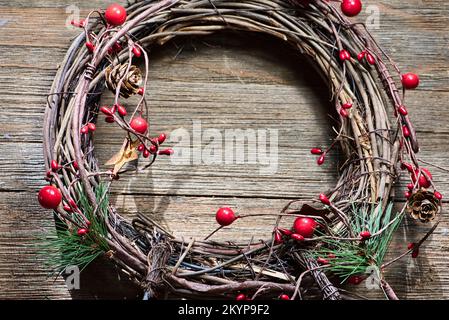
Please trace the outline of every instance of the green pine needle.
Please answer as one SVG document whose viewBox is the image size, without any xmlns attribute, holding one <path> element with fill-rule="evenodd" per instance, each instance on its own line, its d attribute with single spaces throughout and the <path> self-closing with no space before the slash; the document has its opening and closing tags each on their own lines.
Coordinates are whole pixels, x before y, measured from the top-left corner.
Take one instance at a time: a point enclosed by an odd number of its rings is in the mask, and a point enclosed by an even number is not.
<svg viewBox="0 0 449 320">
<path fill-rule="evenodd" d="M 322 257 L 325 258 L 332 254 L 336 258 L 329 259 L 330 269 L 333 273 L 341 277 L 343 283 L 351 276 L 365 273 L 367 268 L 374 265 L 378 267 L 382 265 L 390 243 L 394 233 L 402 221 L 402 216 L 392 215 L 393 203 L 390 203 L 383 214 L 381 206 L 372 206 L 370 210 L 366 207 L 357 208 L 353 207 L 352 231 L 356 234 L 368 230 L 372 235 L 385 227 L 391 222 L 393 222 L 379 235 L 371 238 L 363 242 L 343 241 L 339 241 L 332 239 L 325 239 L 323 246 L 313 253 L 314 258 Z"/>
<path fill-rule="evenodd" d="M 53 274 L 61 274 L 67 267 L 76 265 L 82 270 L 98 257 L 108 251 L 107 238 L 107 227 L 105 221 L 107 217 L 109 201 L 106 188 L 104 184 L 100 184 L 95 190 L 98 207 L 96 214 L 94 214 L 94 210 L 90 204 L 84 192 L 78 192 L 79 196 L 78 206 L 90 222 L 89 231 L 85 236 L 78 236 L 76 228 L 68 229 L 66 224 L 57 219 L 56 228 L 50 227 L 50 232 L 39 240 L 38 246 L 40 252 L 44 257 Z"/>
</svg>

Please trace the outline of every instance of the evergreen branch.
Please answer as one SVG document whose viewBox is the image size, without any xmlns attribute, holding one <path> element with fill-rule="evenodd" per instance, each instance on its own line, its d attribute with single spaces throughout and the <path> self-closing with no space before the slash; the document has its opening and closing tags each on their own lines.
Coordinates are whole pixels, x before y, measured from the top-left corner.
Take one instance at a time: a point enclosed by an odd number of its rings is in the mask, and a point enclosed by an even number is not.
<svg viewBox="0 0 449 320">
<path fill-rule="evenodd" d="M 390 203 L 384 213 L 380 206 L 371 206 L 371 210 L 366 206 L 357 208 L 353 206 L 353 218 L 351 224 L 352 229 L 355 235 L 367 230 L 373 234 L 384 228 L 386 229 L 380 234 L 362 242 L 351 242 L 339 241 L 331 238 L 323 239 L 324 245 L 313 253 L 314 258 L 323 257 L 330 257 L 329 262 L 330 266 L 328 270 L 341 277 L 343 282 L 353 275 L 365 273 L 367 267 L 374 265 L 380 268 L 383 262 L 389 245 L 392 239 L 394 233 L 402 221 L 402 217 L 396 219 L 396 215 L 392 216 L 393 203 Z"/>
<path fill-rule="evenodd" d="M 107 189 L 104 184 L 100 184 L 95 191 L 98 202 L 98 208 L 95 214 L 84 192 L 78 192 L 79 198 L 79 208 L 90 222 L 88 233 L 83 236 L 79 236 L 76 228 L 63 222 L 56 218 L 56 228 L 50 227 L 51 231 L 43 237 L 39 239 L 37 246 L 39 250 L 38 252 L 44 256 L 46 263 L 51 270 L 51 274 L 55 275 L 59 275 L 69 266 L 77 265 L 82 270 L 94 260 L 109 250 L 107 242 L 107 228 L 105 220 L 107 217 L 109 201 L 106 193 Z"/>
</svg>

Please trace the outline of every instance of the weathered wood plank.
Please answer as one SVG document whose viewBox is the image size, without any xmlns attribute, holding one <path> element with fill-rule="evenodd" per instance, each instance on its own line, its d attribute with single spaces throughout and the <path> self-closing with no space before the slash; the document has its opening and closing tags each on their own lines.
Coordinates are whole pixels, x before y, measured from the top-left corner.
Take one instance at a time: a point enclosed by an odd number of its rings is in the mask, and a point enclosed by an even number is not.
<svg viewBox="0 0 449 320">
<path fill-rule="evenodd" d="M 335 165 L 332 161 L 319 168 L 315 166 L 316 157 L 309 155 L 309 147 L 329 145 L 329 123 L 325 116 L 325 100 L 318 97 L 324 90 L 306 86 L 305 81 L 298 79 L 295 85 L 236 84 L 216 83 L 188 83 L 188 77 L 178 68 L 179 81 L 151 84 L 149 94 L 156 97 L 152 102 L 151 124 L 153 133 L 168 132 L 184 127 L 193 137 L 192 120 L 201 121 L 203 131 L 211 128 L 218 129 L 224 138 L 225 129 L 260 129 L 271 128 L 279 130 L 279 161 L 277 175 L 260 175 L 259 170 L 268 166 L 257 164 L 207 165 L 203 164 L 175 166 L 168 159 L 160 158 L 148 174 L 139 174 L 131 180 L 135 192 L 160 194 L 171 192 L 174 185 L 181 187 L 181 194 L 233 195 L 237 192 L 246 196 L 283 197 L 289 198 L 298 197 L 310 198 L 331 186 L 334 179 Z M 8 121 L 0 130 L 4 144 L 0 147 L 5 151 L 0 155 L 4 169 L 0 174 L 2 181 L 2 188 L 12 190 L 28 188 L 34 189 L 41 185 L 42 171 L 34 169 L 43 162 L 37 155 L 41 153 L 40 134 L 36 133 L 30 141 L 38 143 L 14 145 L 41 121 L 38 111 L 43 107 L 36 104 L 27 118 L 10 116 L 15 112 L 15 105 L 5 111 Z M 409 104 L 411 115 L 417 128 L 422 148 L 421 157 L 443 167 L 447 165 L 448 150 L 442 149 L 439 142 L 447 139 L 446 118 L 439 115 L 447 113 L 444 108 L 448 93 L 418 94 L 414 92 L 410 96 L 419 99 Z M 121 146 L 122 132 L 100 120 L 98 127 L 96 152 L 102 164 Z M 21 165 L 11 173 L 9 169 L 17 161 L 8 154 L 12 145 L 20 155 Z M 436 183 L 446 190 L 448 180 L 441 174 L 435 177 Z M 420 104 L 433 107 L 422 114 Z M 276 68 L 276 63 L 264 64 L 263 68 Z M 120 190 L 124 180 L 117 183 L 116 190 Z M 150 174 L 154 185 L 151 191 L 149 185 Z M 182 183 L 173 184 L 173 176 Z M 110 93 L 103 101 L 110 102 Z M 18 130 L 18 121 L 24 127 Z M 212 91 L 215 98 L 209 98 Z"/>
<path fill-rule="evenodd" d="M 285 198 L 311 199 L 334 183 L 336 169 L 333 161 L 318 169 L 308 151 L 311 146 L 325 146 L 329 143 L 330 123 L 325 114 L 327 92 L 295 54 L 282 48 L 273 56 L 273 42 L 257 38 L 250 41 L 222 36 L 188 42 L 177 41 L 182 51 L 172 45 L 152 52 L 150 95 L 152 114 L 151 120 L 153 133 L 170 132 L 182 126 L 191 131 L 192 120 L 201 120 L 204 129 L 274 128 L 279 130 L 279 170 L 276 176 L 261 176 L 257 165 L 209 166 L 205 165 L 173 166 L 168 159 L 160 159 L 148 173 L 131 178 L 123 176 L 114 189 L 114 201 L 130 218 L 138 211 L 157 217 L 178 235 L 201 237 L 214 227 L 213 214 L 218 206 L 230 205 L 245 213 L 276 212 L 286 203 Z M 51 215 L 37 206 L 34 193 L 42 184 L 43 164 L 41 143 L 42 121 L 46 97 L 58 64 L 62 59 L 70 40 L 79 30 L 65 27 L 67 6 L 74 2 L 64 0 L 0 1 L 0 94 L 2 105 L 0 116 L 0 211 L 3 218 L 0 222 L 0 298 L 71 298 L 61 278 L 54 283 L 46 278 L 47 270 L 42 266 L 43 261 L 30 246 L 38 235 L 47 230 Z M 449 3 L 441 0 L 382 1 L 364 0 L 365 5 L 380 5 L 380 29 L 372 31 L 403 70 L 419 72 L 423 81 L 419 90 L 407 94 L 407 103 L 421 142 L 421 158 L 444 167 L 448 166 L 449 149 L 445 146 L 448 138 L 447 122 L 449 115 L 446 105 L 449 95 L 449 82 L 447 46 L 448 42 Z M 419 259 L 407 258 L 387 271 L 387 278 L 402 299 L 448 298 L 449 276 L 447 272 L 448 232 L 448 218 L 443 216 L 442 224 L 422 250 Z M 81 285 L 86 289 L 72 295 L 78 298 L 135 297 L 136 291 L 108 288 L 100 290 L 101 285 L 116 276 L 97 264 L 93 269 L 94 277 L 84 276 L 86 283 L 97 281 L 97 285 Z M 271 231 L 269 218 L 239 224 L 216 236 L 225 238 L 240 239 L 250 233 L 258 237 L 267 237 Z M 109 126 L 100 125 L 96 139 L 98 156 L 103 163 L 120 145 L 120 134 Z M 427 227 L 408 220 L 396 235 L 389 257 L 393 257 L 424 233 Z M 434 169 L 436 183 L 443 194 L 449 194 L 449 180 L 446 173 Z M 83 14 L 92 7 L 104 7 L 109 1 L 78 1 Z M 46 22 L 37 25 L 36 15 Z M 184 228 L 186 223 L 193 224 L 196 228 Z M 402 193 L 405 179 L 397 193 Z"/>
</svg>

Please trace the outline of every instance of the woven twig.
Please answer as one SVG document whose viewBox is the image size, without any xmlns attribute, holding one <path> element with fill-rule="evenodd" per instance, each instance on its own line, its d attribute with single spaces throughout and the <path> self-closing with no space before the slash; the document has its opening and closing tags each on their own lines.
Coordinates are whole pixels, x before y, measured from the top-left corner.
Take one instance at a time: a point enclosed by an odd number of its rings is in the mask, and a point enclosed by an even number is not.
<svg viewBox="0 0 449 320">
<path fill-rule="evenodd" d="M 52 160 L 67 164 L 60 175 L 52 176 L 52 181 L 61 191 L 65 199 L 79 199 L 80 186 L 93 207 L 97 207 L 95 189 L 100 182 L 113 181 L 116 177 L 108 173 L 101 173 L 93 153 L 94 146 L 90 134 L 82 135 L 79 130 L 88 123 L 95 123 L 98 115 L 98 102 L 104 87 L 106 70 L 120 70 L 107 78 L 108 87 L 115 92 L 115 104 L 121 96 L 137 93 L 137 88 L 125 81 L 130 70 L 134 70 L 132 48 L 142 49 L 145 58 L 144 87 L 148 76 L 148 59 L 146 48 L 164 44 L 177 37 L 203 36 L 226 30 L 264 34 L 291 45 L 292 49 L 304 55 L 328 84 L 336 111 L 340 113 L 343 104 L 352 103 L 348 116 L 340 116 L 338 134 L 333 145 L 339 143 L 345 159 L 340 169 L 338 183 L 326 194 L 331 202 L 326 218 L 326 229 L 331 233 L 327 236 L 342 241 L 360 241 L 357 235 L 352 233 L 351 222 L 354 206 L 375 208 L 373 215 L 382 215 L 392 197 L 392 186 L 398 177 L 397 164 L 406 159 L 419 169 L 415 153 L 419 150 L 416 135 L 408 116 L 396 112 L 403 102 L 390 70 L 397 71 L 397 67 L 382 61 L 391 61 L 362 25 L 355 25 L 341 15 L 334 5 L 322 0 L 312 1 L 310 5 L 284 0 L 219 1 L 199 0 L 180 1 L 174 0 L 158 1 L 138 1 L 127 7 L 128 21 L 120 28 L 106 29 L 101 19 L 88 18 L 84 32 L 74 40 L 55 78 L 45 115 L 44 147 L 47 170 Z M 338 299 L 342 297 L 323 271 L 307 253 L 319 243 L 319 238 L 306 241 L 305 245 L 276 245 L 273 240 L 239 244 L 230 242 L 196 241 L 190 244 L 174 237 L 152 221 L 142 216 L 131 224 L 120 217 L 115 208 L 110 206 L 108 217 L 108 255 L 153 297 L 165 293 L 186 297 L 230 298 L 242 292 L 257 298 L 273 298 L 283 293 L 298 297 L 321 297 L 325 299 Z M 375 64 L 359 63 L 355 58 L 342 62 L 337 54 L 343 49 L 348 50 L 354 58 L 360 51 L 367 51 L 375 58 Z M 125 119 L 114 116 L 115 124 L 147 145 L 156 144 L 148 136 L 136 133 Z M 79 223 L 67 212 L 58 208 L 57 215 L 70 226 L 77 227 Z M 123 50 L 112 56 L 107 53 L 118 40 L 127 45 Z M 142 96 L 133 114 L 146 112 L 146 97 Z M 95 43 L 95 49 L 92 55 L 83 45 L 87 38 Z M 409 135 L 405 137 L 401 129 L 404 124 L 409 128 Z M 304 271 L 313 276 L 301 279 Z M 402 217 L 403 209 L 394 219 Z M 76 160 L 78 171 L 73 165 Z M 383 229 L 376 236 L 382 236 Z"/>
</svg>

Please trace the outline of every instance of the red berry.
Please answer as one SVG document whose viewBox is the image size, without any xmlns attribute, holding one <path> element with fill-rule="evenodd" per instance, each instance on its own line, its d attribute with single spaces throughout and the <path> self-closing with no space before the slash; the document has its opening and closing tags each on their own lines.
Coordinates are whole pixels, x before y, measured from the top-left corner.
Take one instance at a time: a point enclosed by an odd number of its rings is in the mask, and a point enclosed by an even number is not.
<svg viewBox="0 0 449 320">
<path fill-rule="evenodd" d="M 318 264 L 322 265 L 326 265 L 330 263 L 329 262 L 327 259 L 320 257 L 318 258 L 316 259 L 318 260 L 316 260 Z"/>
<path fill-rule="evenodd" d="M 341 4 L 341 9 L 344 14 L 349 17 L 353 17 L 357 15 L 361 12 L 362 8 L 362 4 L 360 0 L 343 0 Z"/>
<path fill-rule="evenodd" d="M 174 150 L 170 148 L 169 148 L 167 149 L 166 149 L 158 151 L 158 155 L 164 155 L 171 156 L 174 152 Z"/>
<path fill-rule="evenodd" d="M 407 125 L 403 125 L 402 128 L 403 133 L 404 137 L 408 138 L 409 136 L 410 138 L 411 133 Z"/>
<path fill-rule="evenodd" d="M 431 186 L 431 182 L 427 177 L 422 174 L 421 175 L 419 178 L 418 183 L 420 187 L 425 188 L 429 188 Z"/>
<path fill-rule="evenodd" d="M 282 300 L 290 300 L 290 297 L 288 295 L 284 294 L 283 294 L 279 296 L 279 299 Z"/>
<path fill-rule="evenodd" d="M 88 129 L 91 131 L 95 131 L 96 129 L 96 125 L 93 123 L 88 123 Z"/>
<path fill-rule="evenodd" d="M 157 150 L 156 146 L 152 145 L 151 145 L 149 150 L 151 154 L 155 154 Z"/>
<path fill-rule="evenodd" d="M 347 118 L 349 116 L 349 112 L 345 109 L 341 108 L 340 110 L 340 114 L 343 118 Z"/>
<path fill-rule="evenodd" d="M 319 195 L 319 199 L 323 204 L 328 205 L 330 205 L 330 201 L 328 197 L 326 195 L 322 194 Z"/>
<path fill-rule="evenodd" d="M 104 106 L 100 108 L 100 111 L 107 116 L 113 116 L 113 112 L 108 107 Z"/>
<path fill-rule="evenodd" d="M 408 115 L 408 112 L 405 106 L 402 105 L 398 107 L 398 111 L 401 115 L 405 116 Z"/>
<path fill-rule="evenodd" d="M 421 168 L 421 174 L 419 169 L 416 169 L 414 174 L 412 174 L 412 179 L 413 183 L 416 183 L 417 179 L 418 179 L 418 183 L 420 187 L 425 188 L 429 188 L 431 185 L 432 176 L 429 170 L 425 168 Z M 418 175 L 419 176 L 419 180 L 418 177 Z"/>
<path fill-rule="evenodd" d="M 341 61 L 351 60 L 349 59 L 351 59 L 351 55 L 350 55 L 349 51 L 345 50 L 341 50 L 339 54 L 339 57 Z"/>
<path fill-rule="evenodd" d="M 83 126 L 80 131 L 82 135 L 83 134 L 87 134 L 89 131 L 89 130 L 88 126 Z"/>
<path fill-rule="evenodd" d="M 371 238 L 371 233 L 368 231 L 362 231 L 360 234 L 360 236 L 362 240 L 363 241 L 368 239 Z"/>
<path fill-rule="evenodd" d="M 376 63 L 376 61 L 373 55 L 369 53 L 367 53 L 366 58 L 369 64 L 371 65 L 375 65 Z"/>
<path fill-rule="evenodd" d="M 137 91 L 138 94 L 143 96 L 145 94 L 145 90 L 142 86 L 142 88 L 139 88 L 138 93 Z"/>
<path fill-rule="evenodd" d="M 142 54 L 140 49 L 137 47 L 133 47 L 132 52 L 136 58 L 137 58 L 141 57 L 141 53 Z"/>
<path fill-rule="evenodd" d="M 301 242 L 305 240 L 305 237 L 299 234 L 293 233 L 290 237 L 295 240 Z"/>
<path fill-rule="evenodd" d="M 53 174 L 52 170 L 48 170 L 46 173 L 46 177 L 49 178 L 50 178 L 54 175 Z"/>
<path fill-rule="evenodd" d="M 328 256 L 329 259 L 335 259 L 336 257 L 337 256 L 333 253 L 329 253 Z"/>
<path fill-rule="evenodd" d="M 121 105 L 117 105 L 118 114 L 123 117 L 125 117 L 127 115 L 127 111 L 125 107 Z"/>
<path fill-rule="evenodd" d="M 71 198 L 68 202 L 69 205 L 73 208 L 77 208 L 77 206 L 76 202 L 72 199 Z"/>
<path fill-rule="evenodd" d="M 366 55 L 366 51 L 361 51 L 363 52 L 360 52 L 357 56 L 358 61 L 360 61 L 360 62 L 364 59 Z"/>
<path fill-rule="evenodd" d="M 414 249 L 413 248 L 417 245 L 415 243 L 409 243 L 407 246 L 408 250 Z"/>
<path fill-rule="evenodd" d="M 143 156 L 144 158 L 148 158 L 150 155 L 150 151 L 147 149 L 146 148 L 143 152 Z"/>
<path fill-rule="evenodd" d="M 166 136 L 163 132 L 157 139 L 159 144 L 163 144 L 166 139 Z"/>
<path fill-rule="evenodd" d="M 83 228 L 82 228 L 78 230 L 77 233 L 79 236 L 83 236 L 87 234 L 88 232 L 88 230 Z"/>
<path fill-rule="evenodd" d="M 78 21 L 72 20 L 71 23 L 73 26 L 83 28 L 85 25 L 85 19 L 81 19 L 81 20 L 77 22 Z"/>
<path fill-rule="evenodd" d="M 216 214 L 216 221 L 222 226 L 227 226 L 232 224 L 237 218 L 235 215 L 234 211 L 231 208 L 227 207 L 223 207 L 219 209 L 218 210 Z"/>
<path fill-rule="evenodd" d="M 326 154 L 324 153 L 318 158 L 317 163 L 317 164 L 321 166 L 323 163 L 324 165 L 325 160 L 325 156 Z"/>
<path fill-rule="evenodd" d="M 63 208 L 66 212 L 72 212 L 73 211 L 71 207 L 68 205 L 64 205 Z"/>
<path fill-rule="evenodd" d="M 413 171 L 413 167 L 412 165 L 408 163 L 402 162 L 401 165 L 401 169 L 403 170 L 407 169 L 411 174 Z"/>
<path fill-rule="evenodd" d="M 116 41 L 118 42 L 114 43 L 112 47 L 114 51 L 118 52 L 122 50 L 123 49 L 120 43 L 121 42 Z"/>
<path fill-rule="evenodd" d="M 92 52 L 90 53 L 94 52 L 95 48 L 95 46 L 91 43 L 93 42 L 87 41 L 86 44 L 85 44 L 89 52 Z"/>
<path fill-rule="evenodd" d="M 38 196 L 38 200 L 41 206 L 47 209 L 55 209 L 58 207 L 62 200 L 62 196 L 60 190 L 53 186 L 45 186 L 39 191 Z"/>
<path fill-rule="evenodd" d="M 238 296 L 237 294 L 236 301 L 242 301 L 247 300 L 247 298 L 245 294 L 239 294 Z"/>
<path fill-rule="evenodd" d="M 281 233 L 279 231 L 275 231 L 274 237 L 274 241 L 276 244 L 280 244 L 284 242 L 283 241 Z"/>
<path fill-rule="evenodd" d="M 114 123 L 115 121 L 114 117 L 112 116 L 107 116 L 105 119 L 106 122 L 109 123 Z"/>
<path fill-rule="evenodd" d="M 126 21 L 127 15 L 125 8 L 116 3 L 114 3 L 107 8 L 105 12 L 105 18 L 108 24 L 109 24 L 113 26 L 117 26 L 121 25 Z"/>
<path fill-rule="evenodd" d="M 348 282 L 351 284 L 356 285 L 360 284 L 363 280 L 364 279 L 360 276 L 352 276 L 348 278 Z"/>
<path fill-rule="evenodd" d="M 130 123 L 130 127 L 135 131 L 141 134 L 145 134 L 148 129 L 148 124 L 146 120 L 141 117 L 135 117 Z"/>
<path fill-rule="evenodd" d="M 440 192 L 436 191 L 434 193 L 435 198 L 436 198 L 441 201 L 443 198 L 443 196 Z"/>
<path fill-rule="evenodd" d="M 138 151 L 141 152 L 145 150 L 145 145 L 144 144 L 140 144 L 137 148 Z"/>
<path fill-rule="evenodd" d="M 79 166 L 77 162 L 78 161 L 74 161 L 73 163 L 73 167 L 77 172 L 79 170 Z"/>
<path fill-rule="evenodd" d="M 407 73 L 403 75 L 402 76 L 402 83 L 405 89 L 413 89 L 417 88 L 420 82 L 418 75 L 411 73 Z"/>
<path fill-rule="evenodd" d="M 405 198 L 408 199 L 411 197 L 411 192 L 407 191 L 404 193 Z"/>
<path fill-rule="evenodd" d="M 358 61 L 360 61 L 360 62 L 364 59 L 366 55 L 366 51 L 361 51 L 363 52 L 360 52 L 357 56 Z"/>
<path fill-rule="evenodd" d="M 353 105 L 352 103 L 346 103 L 342 105 L 342 108 L 345 109 L 351 109 Z"/>
<path fill-rule="evenodd" d="M 407 188 L 409 191 L 413 191 L 414 187 L 414 184 L 410 183 L 408 185 L 407 183 Z"/>
<path fill-rule="evenodd" d="M 118 41 L 112 45 L 113 46 L 109 48 L 108 51 L 109 54 L 116 53 L 120 52 L 123 49 L 120 43 Z"/>
<path fill-rule="evenodd" d="M 305 217 L 299 217 L 294 221 L 294 225 L 293 227 L 296 233 L 304 237 L 305 238 L 309 238 L 313 237 L 313 235 L 317 226 L 317 222 L 314 219 Z"/>
<path fill-rule="evenodd" d="M 311 154 L 316 155 L 321 155 L 323 154 L 323 150 L 319 148 L 313 148 L 310 150 Z"/>
<path fill-rule="evenodd" d="M 419 254 L 419 248 L 416 249 L 412 251 L 412 256 L 411 254 L 412 258 L 417 258 Z"/>
<path fill-rule="evenodd" d="M 54 172 L 56 172 L 61 169 L 61 167 L 57 162 L 56 160 L 52 160 L 51 163 L 51 170 Z"/>
<path fill-rule="evenodd" d="M 280 232 L 284 235 L 286 236 L 290 236 L 292 233 L 292 231 L 284 228 L 278 228 L 279 232 Z"/>
</svg>

